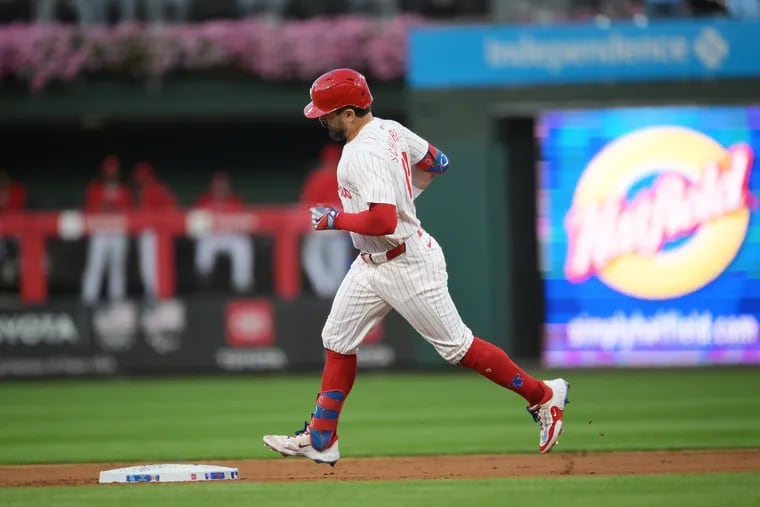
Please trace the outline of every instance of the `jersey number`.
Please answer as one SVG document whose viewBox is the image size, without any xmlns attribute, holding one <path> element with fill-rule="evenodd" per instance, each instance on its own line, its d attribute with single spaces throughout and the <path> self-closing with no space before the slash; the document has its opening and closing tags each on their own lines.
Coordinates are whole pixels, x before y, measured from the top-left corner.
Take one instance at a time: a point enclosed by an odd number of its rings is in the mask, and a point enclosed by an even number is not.
<svg viewBox="0 0 760 507">
<path fill-rule="evenodd" d="M 401 152 L 401 156 L 403 168 L 405 176 L 405 181 L 408 192 L 410 198 L 413 198 L 412 186 L 411 181 L 411 169 L 407 152 Z"/>
</svg>

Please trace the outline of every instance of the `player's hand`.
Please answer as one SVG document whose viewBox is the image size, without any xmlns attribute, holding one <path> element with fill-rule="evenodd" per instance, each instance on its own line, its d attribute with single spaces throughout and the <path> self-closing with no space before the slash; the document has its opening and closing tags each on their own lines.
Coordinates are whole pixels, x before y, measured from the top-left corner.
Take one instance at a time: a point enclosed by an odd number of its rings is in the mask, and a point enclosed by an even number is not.
<svg viewBox="0 0 760 507">
<path fill-rule="evenodd" d="M 312 225 L 315 230 L 320 230 L 335 229 L 335 220 L 341 212 L 339 210 L 326 206 L 319 205 L 310 208 L 312 221 Z"/>
</svg>

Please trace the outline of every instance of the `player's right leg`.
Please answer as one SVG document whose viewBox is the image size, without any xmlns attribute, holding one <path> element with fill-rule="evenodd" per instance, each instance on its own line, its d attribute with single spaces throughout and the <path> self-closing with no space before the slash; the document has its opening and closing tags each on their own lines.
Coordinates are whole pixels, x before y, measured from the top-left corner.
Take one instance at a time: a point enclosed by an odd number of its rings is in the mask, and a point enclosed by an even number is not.
<svg viewBox="0 0 760 507">
<path fill-rule="evenodd" d="M 285 456 L 304 456 L 318 463 L 335 464 L 339 458 L 337 426 L 343 405 L 353 386 L 357 371 L 357 350 L 369 331 L 389 312 L 390 306 L 377 295 L 371 285 L 370 275 L 372 270 L 358 258 L 352 265 L 337 292 L 322 332 L 323 344 L 326 350 L 326 359 L 323 371 L 320 391 L 317 396 L 316 407 L 309 422 L 294 435 L 267 435 L 263 437 L 264 444 Z"/>
</svg>

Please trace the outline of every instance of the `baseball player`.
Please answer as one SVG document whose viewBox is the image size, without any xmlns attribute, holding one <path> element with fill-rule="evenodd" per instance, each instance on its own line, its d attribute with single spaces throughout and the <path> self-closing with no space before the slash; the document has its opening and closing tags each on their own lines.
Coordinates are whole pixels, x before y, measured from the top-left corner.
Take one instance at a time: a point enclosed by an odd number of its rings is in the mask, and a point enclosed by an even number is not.
<svg viewBox="0 0 760 507">
<path fill-rule="evenodd" d="M 253 283 L 253 265 L 254 259 L 253 240 L 249 234 L 236 232 L 219 232 L 211 231 L 198 238 L 196 248 L 196 270 L 205 278 L 211 276 L 217 256 L 221 254 L 228 254 L 231 261 L 231 282 L 235 290 L 240 294 L 250 290 Z M 229 213 L 245 211 L 246 207 L 242 197 L 232 191 L 227 172 L 219 171 L 213 174 L 209 191 L 198 198 L 194 207 L 214 212 Z"/>
<path fill-rule="evenodd" d="M 119 300 L 125 298 L 126 288 L 126 260 L 128 245 L 128 239 L 125 231 L 118 229 L 112 230 L 99 230 L 91 235 L 88 245 L 87 259 L 82 284 L 82 299 L 85 304 L 92 305 L 97 303 L 101 280 L 107 268 L 108 270 L 108 292 L 110 300 Z M 101 169 L 101 178 L 94 180 L 88 185 L 86 193 L 85 213 L 125 213 L 131 208 L 132 202 L 131 194 L 127 186 L 120 181 L 121 162 L 115 155 L 109 155 L 103 161 Z"/>
<path fill-rule="evenodd" d="M 318 118 L 334 141 L 345 142 L 338 168 L 339 194 L 343 211 L 321 205 L 310 208 L 314 230 L 350 230 L 354 246 L 360 251 L 338 289 L 322 332 L 326 358 L 315 409 L 310 421 L 295 435 L 267 435 L 262 438 L 267 446 L 285 456 L 304 456 L 318 463 L 335 464 L 340 458 L 337 427 L 342 407 L 353 386 L 357 371 L 357 350 L 367 334 L 391 309 L 395 309 L 427 340 L 446 361 L 474 370 L 495 383 L 517 393 L 527 401 L 529 412 L 540 425 L 539 453 L 550 452 L 561 432 L 569 385 L 564 379 L 538 381 L 516 365 L 504 351 L 491 343 L 475 336 L 462 320 L 448 292 L 446 264 L 441 247 L 421 226 L 415 211 L 414 199 L 427 188 L 435 177 L 447 171 L 449 163 L 444 153 L 399 123 L 374 117 L 370 108 L 373 99 L 364 76 L 352 69 L 335 69 L 317 78 L 310 88 L 311 102 L 303 109 L 306 118 Z"/>
<path fill-rule="evenodd" d="M 142 161 L 135 165 L 133 172 L 133 180 L 137 188 L 137 208 L 141 211 L 157 216 L 164 212 L 172 210 L 177 208 L 177 200 L 171 191 L 160 181 L 152 164 L 148 162 Z M 155 229 L 147 228 L 140 232 L 138 243 L 139 251 L 139 267 L 146 297 L 150 300 L 156 300 L 158 291 L 157 282 L 157 237 Z"/>
<path fill-rule="evenodd" d="M 7 170 L 0 168 L 0 215 L 7 213 L 21 212 L 27 208 L 28 196 L 26 185 L 12 178 Z M 2 285 L 9 285 L 17 282 L 20 264 L 19 249 L 19 240 L 15 237 L 4 237 L 0 239 L 0 280 Z"/>
</svg>

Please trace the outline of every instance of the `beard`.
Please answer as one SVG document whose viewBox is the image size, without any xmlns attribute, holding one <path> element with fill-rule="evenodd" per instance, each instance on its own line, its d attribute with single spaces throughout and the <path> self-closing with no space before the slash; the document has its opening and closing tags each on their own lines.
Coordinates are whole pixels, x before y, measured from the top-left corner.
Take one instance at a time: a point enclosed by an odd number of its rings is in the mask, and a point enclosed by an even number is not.
<svg viewBox="0 0 760 507">
<path fill-rule="evenodd" d="M 334 129 L 327 126 L 328 134 L 329 138 L 333 141 L 342 143 L 346 141 L 346 136 L 345 129 Z"/>
</svg>

